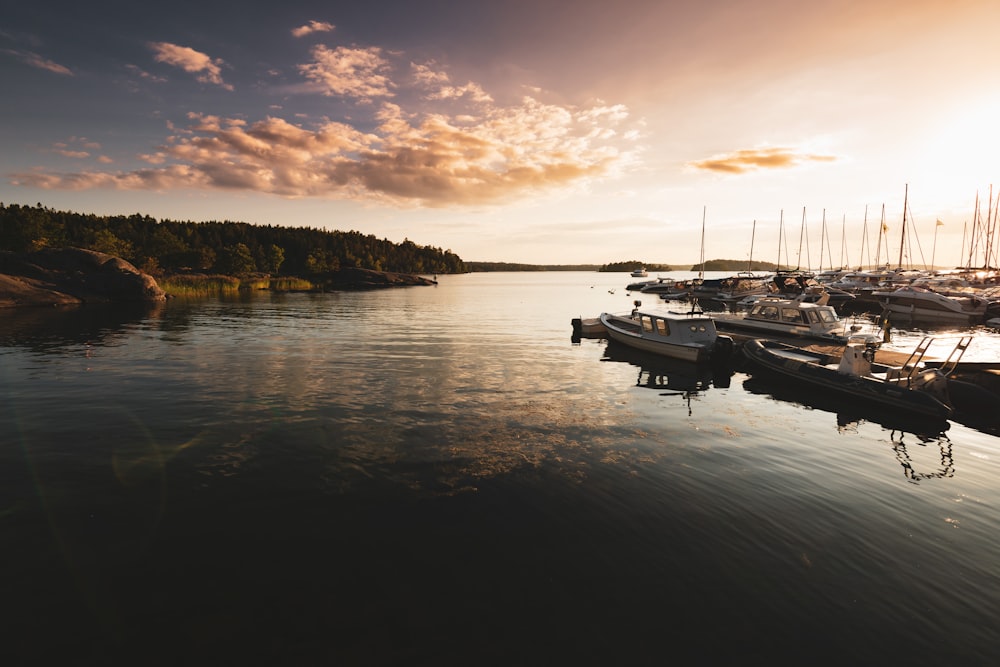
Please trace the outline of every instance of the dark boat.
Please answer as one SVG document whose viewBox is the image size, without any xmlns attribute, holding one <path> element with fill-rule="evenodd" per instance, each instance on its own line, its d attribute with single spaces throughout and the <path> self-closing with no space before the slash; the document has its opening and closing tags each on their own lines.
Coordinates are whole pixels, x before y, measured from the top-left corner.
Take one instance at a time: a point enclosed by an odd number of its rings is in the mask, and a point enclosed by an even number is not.
<svg viewBox="0 0 1000 667">
<path fill-rule="evenodd" d="M 813 351 L 771 340 L 747 340 L 741 348 L 751 366 L 798 382 L 841 394 L 866 405 L 878 406 L 928 417 L 950 418 L 954 411 L 948 392 L 948 375 L 957 364 L 972 337 L 962 337 L 944 364 L 937 368 L 927 367 L 922 360 L 933 339 L 925 337 L 902 366 L 892 366 L 874 362 L 876 344 L 869 342 L 851 342 L 846 345 L 841 357 Z"/>
</svg>

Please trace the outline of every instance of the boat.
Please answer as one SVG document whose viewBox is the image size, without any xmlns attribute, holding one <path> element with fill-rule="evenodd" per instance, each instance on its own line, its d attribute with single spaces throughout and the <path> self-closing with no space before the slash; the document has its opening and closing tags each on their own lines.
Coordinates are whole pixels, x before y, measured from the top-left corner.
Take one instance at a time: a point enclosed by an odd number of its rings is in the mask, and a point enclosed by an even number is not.
<svg viewBox="0 0 1000 667">
<path fill-rule="evenodd" d="M 948 419 L 954 412 L 948 393 L 948 376 L 957 364 L 973 337 L 964 335 L 944 363 L 938 367 L 927 367 L 922 360 L 934 339 L 926 336 L 900 367 L 874 362 L 877 344 L 865 341 L 850 341 L 840 357 L 810 350 L 773 340 L 748 340 L 741 348 L 750 365 L 786 378 L 848 396 L 866 406 L 879 406 L 921 416 Z"/>
<path fill-rule="evenodd" d="M 636 278 L 647 277 L 648 273 L 645 267 L 641 267 L 636 269 L 631 272 L 631 277 Z"/>
<path fill-rule="evenodd" d="M 582 318 L 584 317 L 574 318 L 571 321 L 573 332 L 572 337 L 574 340 L 582 338 L 607 338 L 607 331 L 599 316 L 598 317 Z"/>
<path fill-rule="evenodd" d="M 716 306 L 730 310 L 734 309 L 737 303 L 746 297 L 769 294 L 772 278 L 768 275 L 758 275 L 748 272 L 741 272 L 735 275 L 717 279 L 706 279 L 691 292 L 691 298 L 698 300 L 699 305 L 703 307 Z"/>
<path fill-rule="evenodd" d="M 996 298 L 978 293 L 970 292 L 960 296 L 955 293 L 945 294 L 923 285 L 914 284 L 892 289 L 877 290 L 872 293 L 884 310 L 892 314 L 902 315 L 914 320 L 936 322 L 944 322 L 967 325 L 981 324 L 988 318 L 987 313 Z"/>
<path fill-rule="evenodd" d="M 853 337 L 858 337 L 858 324 L 851 327 L 840 317 L 835 308 L 822 300 L 812 301 L 809 294 L 804 293 L 792 298 L 772 296 L 755 299 L 744 312 L 712 313 L 718 329 L 754 336 L 773 337 L 789 337 L 845 344 Z M 877 341 L 875 334 L 866 334 L 868 340 Z"/>
<path fill-rule="evenodd" d="M 714 320 L 700 311 L 681 313 L 670 311 L 640 311 L 641 301 L 636 300 L 632 313 L 624 315 L 602 313 L 600 319 L 611 339 L 636 349 L 666 357 L 694 363 L 728 360 L 732 354 L 733 342 L 731 337 L 719 335 Z"/>
</svg>

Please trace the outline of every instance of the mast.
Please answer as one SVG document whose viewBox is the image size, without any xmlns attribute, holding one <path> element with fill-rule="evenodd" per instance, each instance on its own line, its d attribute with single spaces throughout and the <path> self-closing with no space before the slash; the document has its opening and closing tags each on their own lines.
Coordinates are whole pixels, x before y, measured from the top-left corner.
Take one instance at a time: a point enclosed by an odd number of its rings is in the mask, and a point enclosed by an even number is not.
<svg viewBox="0 0 1000 667">
<path fill-rule="evenodd" d="M 796 270 L 801 270 L 801 257 L 802 247 L 805 230 L 806 209 L 803 206 L 802 223 L 800 229 L 800 239 L 798 252 L 797 259 L 797 265 Z"/>
<path fill-rule="evenodd" d="M 825 207 L 822 214 L 821 230 L 820 249 L 820 256 L 818 270 L 820 272 L 822 272 L 822 267 L 824 247 L 824 240 L 827 232 L 826 228 L 825 213 Z M 832 258 L 830 268 L 832 269 Z"/>
<path fill-rule="evenodd" d="M 906 220 L 908 201 L 908 184 L 906 184 L 904 195 L 903 219 L 902 224 L 901 236 L 899 256 L 899 260 L 897 268 L 902 270 L 903 266 L 902 260 L 903 258 L 906 230 Z"/>
<path fill-rule="evenodd" d="M 994 214 L 993 209 L 993 185 L 990 183 L 990 195 L 989 202 L 986 206 L 986 253 L 983 259 L 983 269 L 990 269 L 990 253 L 993 248 L 993 218 Z"/>
<path fill-rule="evenodd" d="M 879 230 L 878 240 L 875 264 L 876 267 L 880 267 L 880 261 L 883 236 L 888 229 L 885 220 L 885 204 L 883 203 L 882 207 L 880 227 Z M 888 253 L 888 245 L 887 248 L 887 255 Z"/>
<path fill-rule="evenodd" d="M 756 220 L 753 221 L 750 255 L 748 263 L 748 268 L 747 270 L 749 274 L 753 271 L 752 266 L 752 259 L 754 244 L 755 234 Z"/>
<path fill-rule="evenodd" d="M 846 213 L 844 213 L 842 221 L 842 231 L 840 263 L 841 270 L 849 265 L 849 258 L 846 254 Z"/>
<path fill-rule="evenodd" d="M 703 208 L 702 232 L 701 235 L 701 270 L 699 274 L 699 278 L 704 278 L 705 265 L 705 251 L 704 247 L 705 235 L 705 221 L 707 208 L 707 204 Z"/>
<path fill-rule="evenodd" d="M 779 223 L 779 230 L 777 262 L 776 267 L 776 271 L 780 271 L 781 269 L 780 263 L 782 242 L 784 234 L 783 229 L 783 208 L 780 212 Z"/>
</svg>

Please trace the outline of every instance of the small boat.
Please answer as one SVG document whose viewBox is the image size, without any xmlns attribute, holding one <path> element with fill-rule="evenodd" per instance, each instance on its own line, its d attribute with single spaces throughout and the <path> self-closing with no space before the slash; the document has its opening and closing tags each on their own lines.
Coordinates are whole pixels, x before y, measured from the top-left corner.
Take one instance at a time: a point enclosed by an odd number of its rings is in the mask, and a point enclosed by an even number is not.
<svg viewBox="0 0 1000 667">
<path fill-rule="evenodd" d="M 574 318 L 571 321 L 573 332 L 572 336 L 574 339 L 585 338 L 607 338 L 607 331 L 599 316 L 598 317 L 582 318 L 584 317 Z"/>
<path fill-rule="evenodd" d="M 636 269 L 631 272 L 631 277 L 636 278 L 647 277 L 648 273 L 645 267 L 641 267 Z"/>
<path fill-rule="evenodd" d="M 733 341 L 729 336 L 719 336 L 714 320 L 699 311 L 684 313 L 640 310 L 641 302 L 637 300 L 633 311 L 626 315 L 602 313 L 600 318 L 610 338 L 633 348 L 675 359 L 696 363 L 726 360 L 732 355 Z"/>
<path fill-rule="evenodd" d="M 849 329 L 846 322 L 842 321 L 835 308 L 822 300 L 812 301 L 808 292 L 792 298 L 784 298 L 772 296 L 760 298 L 751 303 L 745 312 L 713 313 L 718 329 L 752 335 L 795 337 L 844 344 L 860 334 Z M 874 341 L 878 338 L 871 333 L 870 340 Z"/>
<path fill-rule="evenodd" d="M 842 357 L 812 351 L 772 340 L 748 340 L 742 347 L 743 353 L 752 365 L 783 377 L 848 396 L 867 406 L 878 406 L 907 412 L 925 417 L 950 418 L 954 411 L 948 393 L 948 376 L 955 367 L 971 340 L 971 335 L 961 338 L 945 362 L 939 367 L 927 367 L 922 361 L 933 339 L 925 337 L 901 367 L 874 362 L 877 345 L 870 342 L 853 341 L 846 344 Z"/>
</svg>

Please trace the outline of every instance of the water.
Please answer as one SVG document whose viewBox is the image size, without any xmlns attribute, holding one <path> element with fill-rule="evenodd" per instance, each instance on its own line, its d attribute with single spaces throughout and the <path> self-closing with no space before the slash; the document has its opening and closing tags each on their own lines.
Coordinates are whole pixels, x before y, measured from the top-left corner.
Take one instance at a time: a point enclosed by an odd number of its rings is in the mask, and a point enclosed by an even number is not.
<svg viewBox="0 0 1000 667">
<path fill-rule="evenodd" d="M 894 420 L 745 375 L 705 377 L 668 363 L 654 364 L 597 339 L 571 343 L 571 318 L 630 308 L 625 274 L 515 273 L 443 276 L 439 286 L 359 293 L 246 295 L 229 300 L 174 301 L 153 310 L 10 311 L 0 317 L 0 561 L 4 575 L 4 664 L 353 664 L 630 664 L 839 661 L 846 664 L 993 665 L 1000 656 L 1000 465 L 1000 440 L 985 429 Z M 998 335 L 982 329 L 968 358 L 997 359 Z M 893 341 L 901 347 L 922 333 L 908 330 Z"/>
</svg>

